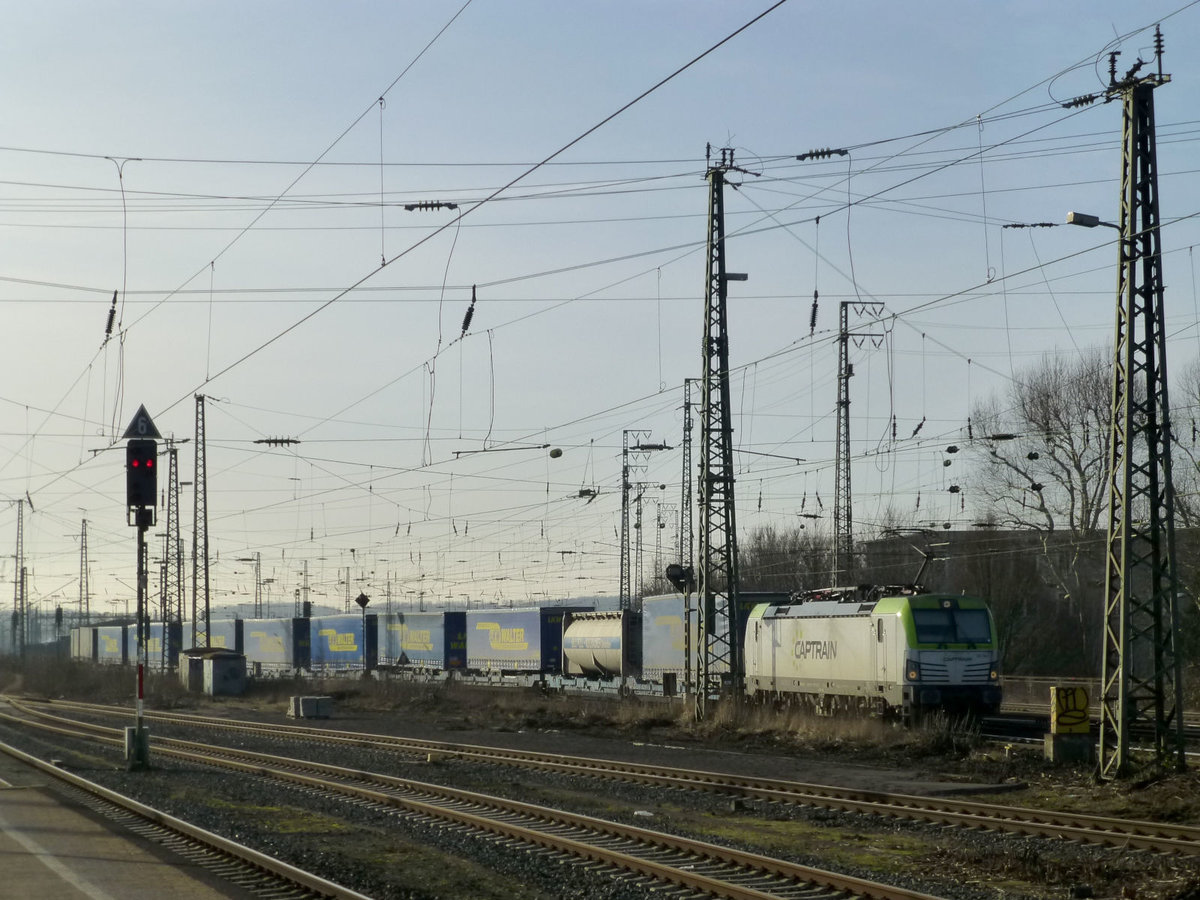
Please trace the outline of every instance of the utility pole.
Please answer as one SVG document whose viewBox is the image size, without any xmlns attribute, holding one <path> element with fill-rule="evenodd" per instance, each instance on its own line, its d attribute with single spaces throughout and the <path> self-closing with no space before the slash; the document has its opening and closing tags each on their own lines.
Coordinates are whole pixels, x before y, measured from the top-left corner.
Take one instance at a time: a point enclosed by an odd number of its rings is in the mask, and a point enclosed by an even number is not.
<svg viewBox="0 0 1200 900">
<path fill-rule="evenodd" d="M 849 327 L 849 313 L 852 305 L 860 318 L 870 312 L 875 320 L 883 306 L 882 302 L 861 302 L 841 301 L 840 308 L 838 346 L 838 393 L 836 415 L 837 438 L 835 452 L 834 532 L 831 585 L 850 583 L 857 569 L 854 553 L 852 518 L 850 449 L 849 382 L 854 373 L 852 364 L 849 360 L 849 345 L 852 339 L 859 346 L 866 340 L 879 341 L 883 335 L 870 331 L 851 331 Z"/>
<path fill-rule="evenodd" d="M 24 499 L 20 498 L 17 503 L 16 557 L 14 585 L 13 651 L 23 659 L 25 654 L 26 633 L 25 580 L 24 552 L 23 547 L 23 515 Z"/>
<path fill-rule="evenodd" d="M 679 538 L 679 564 L 684 567 L 693 566 L 693 487 L 696 478 L 692 468 L 693 419 L 692 414 L 692 388 L 698 379 L 684 379 L 681 498 L 680 505 Z"/>
<path fill-rule="evenodd" d="M 727 282 L 746 280 L 746 275 L 726 272 L 723 192 L 727 171 L 746 172 L 734 166 L 734 150 L 723 148 L 720 163 L 707 168 L 709 187 L 705 327 L 702 343 L 703 378 L 702 383 L 699 560 L 697 583 L 697 679 L 694 714 L 697 720 L 704 718 L 709 697 L 739 696 L 741 679 L 738 615 L 739 582 L 734 497 L 734 479 L 728 343 Z"/>
<path fill-rule="evenodd" d="M 304 570 L 300 584 L 300 593 L 296 595 L 296 603 L 294 615 L 297 619 L 306 615 L 305 610 L 309 610 L 313 607 L 308 606 L 308 560 L 304 559 Z"/>
<path fill-rule="evenodd" d="M 633 481 L 633 472 L 645 473 L 650 452 L 672 449 L 664 443 L 649 443 L 650 430 L 623 430 L 622 465 L 622 504 L 620 538 L 620 609 L 630 609 L 634 604 L 635 593 L 640 602 L 641 588 L 641 507 L 642 493 L 647 483 L 643 480 Z M 636 557 L 632 559 L 632 530 L 638 533 Z M 639 489 L 632 509 L 630 501 L 631 491 L 635 488 Z M 631 529 L 630 515 L 636 511 L 637 520 Z"/>
<path fill-rule="evenodd" d="M 697 482 L 692 462 L 693 432 L 692 403 L 692 388 L 698 379 L 684 378 L 684 391 L 681 499 L 678 576 L 680 580 L 680 588 L 684 596 L 684 642 L 685 646 L 684 691 L 685 697 L 692 695 L 695 682 L 696 654 L 693 648 L 693 600 L 695 588 L 695 563 L 693 555 L 693 485 Z"/>
<path fill-rule="evenodd" d="M 83 625 L 90 625 L 90 597 L 87 540 L 87 522 L 86 518 L 82 520 L 80 542 L 80 596 L 79 603 L 80 615 Z"/>
<path fill-rule="evenodd" d="M 195 419 L 195 465 L 192 572 L 192 646 L 198 646 L 198 626 L 201 612 L 196 607 L 203 598 L 203 625 L 204 647 L 210 646 L 209 538 L 208 533 L 206 471 L 205 396 L 197 393 Z"/>
<path fill-rule="evenodd" d="M 164 625 L 184 621 L 184 585 L 183 556 L 180 532 L 180 487 L 178 451 L 174 441 L 168 441 L 168 481 L 166 493 L 166 536 L 164 590 Z"/>
<path fill-rule="evenodd" d="M 263 618 L 262 587 L 263 585 L 261 573 L 261 551 L 256 551 L 254 560 L 255 564 L 255 591 L 254 614 L 254 618 Z"/>
<path fill-rule="evenodd" d="M 1139 725 L 1151 726 L 1158 763 L 1186 767 L 1178 620 L 1178 583 L 1174 538 L 1174 494 L 1171 476 L 1171 439 L 1165 351 L 1165 326 L 1153 91 L 1171 79 L 1162 73 L 1162 36 L 1156 27 L 1154 73 L 1139 76 L 1141 59 L 1118 81 L 1115 53 L 1110 55 L 1110 83 L 1104 98 L 1123 102 L 1123 150 L 1121 184 L 1118 295 L 1114 349 L 1111 444 L 1108 474 L 1109 509 L 1100 744 L 1100 777 L 1112 779 L 1128 772 L 1132 731 Z"/>
</svg>

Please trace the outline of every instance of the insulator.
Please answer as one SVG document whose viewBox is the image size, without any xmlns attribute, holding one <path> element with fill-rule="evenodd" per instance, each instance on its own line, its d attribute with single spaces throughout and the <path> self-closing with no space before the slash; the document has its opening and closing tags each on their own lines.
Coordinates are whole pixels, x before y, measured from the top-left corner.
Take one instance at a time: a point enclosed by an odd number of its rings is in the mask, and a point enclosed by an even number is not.
<svg viewBox="0 0 1200 900">
<path fill-rule="evenodd" d="M 961 491 L 961 487 L 957 485 L 951 485 L 948 490 L 951 493 L 958 493 Z"/>
<path fill-rule="evenodd" d="M 111 336 L 115 320 L 115 316 L 116 312 L 115 308 L 111 308 L 108 313 L 105 331 L 106 337 Z"/>
<path fill-rule="evenodd" d="M 1031 460 L 1037 460 L 1040 458 L 1040 454 L 1036 451 L 1030 451 L 1027 455 L 1027 459 Z"/>
<path fill-rule="evenodd" d="M 968 433 L 968 438 L 969 440 L 973 439 L 973 432 L 971 419 L 972 418 L 968 417 L 967 425 Z"/>
<path fill-rule="evenodd" d="M 465 336 L 468 331 L 470 325 L 473 317 L 476 301 L 476 286 L 472 285 L 472 298 L 468 309 L 465 314 L 462 326 L 461 336 Z"/>
<path fill-rule="evenodd" d="M 810 337 L 814 334 L 817 320 L 818 308 L 818 292 L 814 288 L 813 301 L 810 314 Z"/>
<path fill-rule="evenodd" d="M 811 159 L 826 159 L 835 155 L 842 156 L 846 156 L 849 151 L 843 148 L 836 149 L 828 148 L 811 150 L 796 157 L 797 161 L 803 161 Z"/>
<path fill-rule="evenodd" d="M 948 467 L 952 465 L 952 460 L 943 460 L 943 465 L 944 467 Z"/>
<path fill-rule="evenodd" d="M 951 445 L 947 447 L 946 452 L 951 454 L 956 453 L 960 450 L 956 445 Z"/>
</svg>

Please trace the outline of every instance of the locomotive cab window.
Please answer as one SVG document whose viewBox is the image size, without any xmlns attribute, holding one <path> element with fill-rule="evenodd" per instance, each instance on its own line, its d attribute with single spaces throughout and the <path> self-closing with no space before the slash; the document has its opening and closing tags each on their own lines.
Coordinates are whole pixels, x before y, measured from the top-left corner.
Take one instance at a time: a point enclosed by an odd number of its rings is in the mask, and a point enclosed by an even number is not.
<svg viewBox="0 0 1200 900">
<path fill-rule="evenodd" d="M 946 609 L 913 609 L 912 613 L 918 643 L 937 644 L 962 643 L 989 643 L 991 639 L 986 610 Z"/>
<path fill-rule="evenodd" d="M 990 643 L 991 639 L 990 628 L 986 610 L 978 609 L 958 609 L 955 615 L 956 628 L 958 635 L 958 641 L 964 643 Z"/>
</svg>

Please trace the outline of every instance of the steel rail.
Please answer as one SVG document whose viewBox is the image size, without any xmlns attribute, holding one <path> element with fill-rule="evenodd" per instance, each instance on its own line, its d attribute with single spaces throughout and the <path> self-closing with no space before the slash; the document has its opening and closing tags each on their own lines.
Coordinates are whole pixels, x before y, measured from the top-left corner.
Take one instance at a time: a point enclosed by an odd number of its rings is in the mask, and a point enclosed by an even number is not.
<svg viewBox="0 0 1200 900">
<path fill-rule="evenodd" d="M 1073 840 L 1113 847 L 1176 853 L 1191 856 L 1200 855 L 1200 827 L 1107 817 L 962 800 L 862 790 L 599 759 L 440 742 L 300 726 L 268 725 L 240 720 L 229 721 L 171 713 L 145 713 L 146 717 L 196 726 L 280 736 L 311 737 L 323 741 L 398 750 L 402 752 L 455 758 L 467 761 L 545 769 L 567 774 L 616 779 L 658 786 L 697 790 L 796 805 L 809 805 L 894 818 Z M 50 705 L 80 707 L 99 712 L 122 708 L 56 702 Z"/>
<path fill-rule="evenodd" d="M 687 838 L 517 801 L 344 767 L 170 738 L 151 738 L 155 754 L 211 766 L 215 765 L 252 775 L 270 777 L 310 789 L 335 792 L 360 801 L 401 808 L 423 816 L 452 821 L 465 826 L 571 854 L 665 882 L 702 891 L 731 900 L 774 900 L 817 887 L 840 897 L 847 894 L 867 900 L 937 900 L 930 895 Z M 91 725 L 77 736 L 120 744 L 116 728 L 106 737 L 101 726 Z M 0 712 L 0 718 L 69 735 L 67 727 L 25 720 Z M 782 881 L 769 892 L 743 884 L 774 879 Z M 723 871 L 710 875 L 696 870 L 698 866 L 719 864 Z M 653 857 L 665 850 L 673 854 L 673 862 L 662 862 Z M 597 834 L 607 841 L 621 842 L 615 847 L 593 843 Z M 389 790 L 376 790 L 355 782 L 365 782 Z M 633 847 L 649 848 L 634 854 Z"/>
<path fill-rule="evenodd" d="M 298 887 L 310 892 L 315 896 L 337 900 L 372 900 L 369 897 L 184 821 L 48 763 L 6 743 L 0 742 L 0 751 L 66 784 L 115 806 L 138 818 L 204 847 L 209 851 L 245 864 L 294 889 Z"/>
</svg>

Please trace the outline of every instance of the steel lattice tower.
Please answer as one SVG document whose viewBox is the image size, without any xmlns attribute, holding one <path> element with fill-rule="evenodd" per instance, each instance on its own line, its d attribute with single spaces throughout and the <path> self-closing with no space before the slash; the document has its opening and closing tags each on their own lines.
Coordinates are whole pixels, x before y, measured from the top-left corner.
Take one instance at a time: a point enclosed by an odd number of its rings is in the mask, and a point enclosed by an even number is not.
<svg viewBox="0 0 1200 900">
<path fill-rule="evenodd" d="M 700 521 L 697 584 L 697 683 L 695 695 L 695 717 L 702 720 L 708 699 L 739 693 L 741 665 L 737 618 L 739 586 L 734 497 L 734 479 L 728 343 L 727 280 L 744 280 L 726 272 L 723 192 L 726 172 L 734 169 L 732 149 L 721 149 L 721 164 L 708 167 L 709 195 L 705 327 L 702 345 L 703 368 L 701 411 L 701 468 L 699 482 Z"/>
<path fill-rule="evenodd" d="M 684 570 L 691 569 L 694 573 L 693 542 L 693 487 L 695 476 L 692 466 L 693 421 L 692 414 L 692 387 L 696 379 L 684 379 L 681 499 L 679 530 L 679 564 Z M 685 590 L 684 635 L 685 650 L 684 695 L 691 694 L 694 681 L 695 653 L 692 648 L 692 595 L 691 590 Z"/>
<path fill-rule="evenodd" d="M 1185 767 L 1181 667 L 1178 649 L 1178 584 L 1174 538 L 1174 513 L 1166 359 L 1153 90 L 1171 79 L 1161 72 L 1161 34 L 1156 34 L 1157 74 L 1135 79 L 1141 61 L 1118 83 L 1113 58 L 1108 98 L 1123 100 L 1123 138 L 1117 316 L 1114 345 L 1108 532 L 1100 745 L 1100 775 L 1110 779 L 1127 771 L 1132 730 L 1138 725 L 1151 725 L 1159 764 L 1173 759 L 1179 768 Z"/>
<path fill-rule="evenodd" d="M 180 548 L 179 493 L 178 448 L 172 445 L 168 449 L 168 483 L 166 491 L 166 529 L 164 553 L 164 600 L 163 619 L 164 623 L 184 621 L 184 589 L 183 556 Z"/>
<path fill-rule="evenodd" d="M 263 618 L 262 585 L 261 562 L 261 551 L 256 551 L 254 560 L 255 564 L 254 574 L 255 576 L 255 587 L 254 618 Z"/>
<path fill-rule="evenodd" d="M 630 474 L 629 460 L 630 430 L 623 431 L 621 488 L 622 492 L 621 509 L 619 574 L 619 609 L 629 609 L 631 604 L 631 568 L 629 534 L 629 518 Z"/>
<path fill-rule="evenodd" d="M 670 449 L 665 443 L 646 443 L 651 431 L 635 429 L 623 431 L 622 468 L 622 504 L 620 538 L 620 609 L 628 609 L 635 605 L 635 600 L 640 601 L 642 585 L 641 503 L 646 484 L 643 480 L 632 481 L 633 472 L 644 473 L 647 469 L 649 454 L 655 451 Z M 638 531 L 638 541 L 635 558 L 631 531 Z M 635 487 L 638 491 L 632 508 L 630 501 L 631 492 Z M 630 528 L 630 516 L 636 512 L 637 522 Z M 635 443 L 630 443 L 631 436 L 635 439 Z"/>
<path fill-rule="evenodd" d="M 679 564 L 685 567 L 693 565 L 693 495 L 694 473 L 692 469 L 692 443 L 693 429 L 692 406 L 692 387 L 696 379 L 684 379 L 681 495 L 679 530 Z"/>
<path fill-rule="evenodd" d="M 854 307 L 857 315 L 862 316 L 869 313 L 875 318 L 883 307 L 882 302 L 842 301 L 840 305 L 838 345 L 838 393 L 836 413 L 837 438 L 835 448 L 834 532 L 831 584 L 852 583 L 857 567 L 853 541 L 850 438 L 850 402 L 849 385 L 854 373 L 849 358 L 849 345 L 851 341 L 878 340 L 881 336 L 878 332 L 857 330 L 852 332 L 849 326 L 850 308 Z"/>
<path fill-rule="evenodd" d="M 844 301 L 840 303 L 839 321 L 836 426 L 837 435 L 835 450 L 834 531 L 831 584 L 836 585 L 842 583 L 841 570 L 843 566 L 849 568 L 853 551 L 849 424 L 849 382 L 852 375 L 852 367 L 848 360 L 849 342 L 848 318 L 849 303 Z"/>
<path fill-rule="evenodd" d="M 204 395 L 196 394 L 195 453 L 195 495 L 193 529 L 192 606 L 192 645 L 197 647 L 199 615 L 197 605 L 203 597 L 203 622 L 204 646 L 209 647 L 210 613 L 209 570 L 209 551 L 206 478 L 205 399 Z"/>
<path fill-rule="evenodd" d="M 90 625 L 90 596 L 88 564 L 87 535 L 87 520 L 83 518 L 81 527 L 80 546 L 80 575 L 79 579 L 80 589 L 80 598 L 79 602 L 80 618 L 83 625 Z"/>
<path fill-rule="evenodd" d="M 23 657 L 25 652 L 26 617 L 24 586 L 23 517 L 24 499 L 17 499 L 17 514 L 15 570 L 14 586 L 14 607 L 12 640 L 14 652 Z"/>
</svg>

